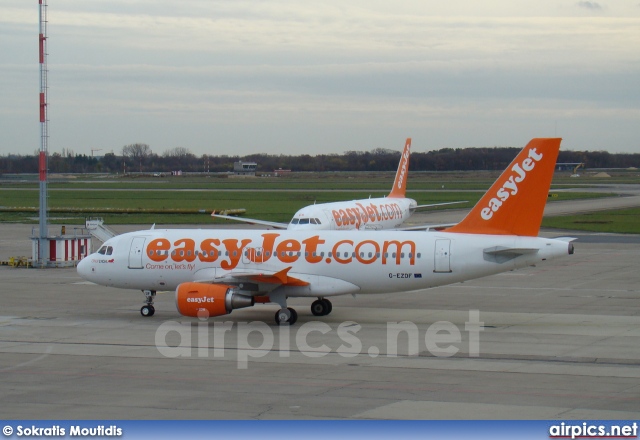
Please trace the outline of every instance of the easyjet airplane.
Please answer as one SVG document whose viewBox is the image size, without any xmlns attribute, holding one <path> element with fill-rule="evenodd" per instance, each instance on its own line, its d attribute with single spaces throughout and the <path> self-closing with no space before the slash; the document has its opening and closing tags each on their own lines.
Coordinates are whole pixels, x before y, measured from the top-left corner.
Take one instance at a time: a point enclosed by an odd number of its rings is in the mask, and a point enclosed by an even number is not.
<svg viewBox="0 0 640 440">
<path fill-rule="evenodd" d="M 226 219 L 267 226 L 276 229 L 299 230 L 303 231 L 316 230 L 382 230 L 387 229 L 410 230 L 427 229 L 429 226 L 416 226 L 401 228 L 402 224 L 413 214 L 416 209 L 462 203 L 466 201 L 419 205 L 414 199 L 406 198 L 406 191 L 411 143 L 411 138 L 407 138 L 397 171 L 392 189 L 387 197 L 309 205 L 297 211 L 294 215 L 290 223 L 282 223 L 253 219 L 249 219 L 212 213 L 212 217 Z"/>
<path fill-rule="evenodd" d="M 153 300 L 157 290 L 174 290 L 178 312 L 187 316 L 218 316 L 259 303 L 276 303 L 279 307 L 274 319 L 278 324 L 296 323 L 297 311 L 287 306 L 287 299 L 294 297 L 316 298 L 311 305 L 311 314 L 318 316 L 327 315 L 333 310 L 329 297 L 347 294 L 396 293 L 425 289 L 477 278 L 531 265 L 573 253 L 572 238 L 547 239 L 537 237 L 560 145 L 560 138 L 532 140 L 519 154 L 472 210 L 459 224 L 442 231 L 386 231 L 347 233 L 340 231 L 289 231 L 189 229 L 152 229 L 123 234 L 108 240 L 99 250 L 80 261 L 77 271 L 85 279 L 105 286 L 143 290 L 147 303 L 140 309 L 143 316 L 154 315 Z"/>
</svg>

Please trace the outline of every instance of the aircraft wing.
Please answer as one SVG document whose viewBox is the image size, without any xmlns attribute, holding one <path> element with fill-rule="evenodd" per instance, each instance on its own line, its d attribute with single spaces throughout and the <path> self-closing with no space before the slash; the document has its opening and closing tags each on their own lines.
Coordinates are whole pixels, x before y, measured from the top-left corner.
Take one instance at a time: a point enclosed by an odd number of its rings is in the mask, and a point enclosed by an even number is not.
<svg viewBox="0 0 640 440">
<path fill-rule="evenodd" d="M 291 267 L 289 267 L 277 272 L 272 271 L 240 270 L 234 270 L 215 278 L 214 282 L 223 282 L 236 281 L 251 282 L 265 284 L 296 286 L 306 286 L 310 283 L 294 277 L 289 276 L 288 273 Z"/>
<path fill-rule="evenodd" d="M 288 225 L 287 223 L 282 223 L 266 221 L 262 220 L 252 219 L 237 217 L 233 216 L 223 215 L 212 213 L 211 215 L 212 217 L 243 222 L 250 224 L 262 225 L 271 227 L 275 229 L 287 229 Z"/>
<path fill-rule="evenodd" d="M 299 296 L 324 296 L 350 294 L 354 294 L 360 291 L 360 287 L 347 281 L 338 278 L 306 274 L 289 274 L 291 266 L 279 271 L 236 269 L 222 273 L 216 273 L 216 269 L 205 269 L 197 272 L 193 281 L 197 283 L 216 284 L 253 284 L 258 286 L 258 290 L 247 292 L 254 296 L 268 296 L 270 292 L 280 287 L 285 288 L 289 292 L 295 292 Z"/>
<path fill-rule="evenodd" d="M 450 205 L 455 204 L 468 203 L 468 201 L 457 201 L 453 202 L 447 202 L 431 204 L 422 205 L 418 205 L 415 209 L 420 209 L 432 207 Z"/>
<path fill-rule="evenodd" d="M 445 224 L 428 224 L 409 226 L 396 228 L 393 230 L 404 231 L 437 231 L 445 229 L 455 225 L 457 223 L 449 223 Z"/>
</svg>

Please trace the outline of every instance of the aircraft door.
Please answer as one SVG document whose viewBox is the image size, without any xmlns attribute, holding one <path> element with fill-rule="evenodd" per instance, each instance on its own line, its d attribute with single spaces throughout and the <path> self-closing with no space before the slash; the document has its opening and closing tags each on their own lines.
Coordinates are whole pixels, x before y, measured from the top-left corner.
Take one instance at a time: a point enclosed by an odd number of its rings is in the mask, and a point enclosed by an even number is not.
<svg viewBox="0 0 640 440">
<path fill-rule="evenodd" d="M 133 269 L 142 269 L 143 267 L 142 259 L 144 244 L 147 238 L 143 237 L 134 237 L 131 244 L 129 256 L 129 261 L 128 268 Z"/>
<path fill-rule="evenodd" d="M 451 268 L 450 259 L 450 251 L 451 239 L 437 239 L 435 243 L 434 271 L 434 272 L 439 273 L 448 273 L 452 272 Z"/>
</svg>

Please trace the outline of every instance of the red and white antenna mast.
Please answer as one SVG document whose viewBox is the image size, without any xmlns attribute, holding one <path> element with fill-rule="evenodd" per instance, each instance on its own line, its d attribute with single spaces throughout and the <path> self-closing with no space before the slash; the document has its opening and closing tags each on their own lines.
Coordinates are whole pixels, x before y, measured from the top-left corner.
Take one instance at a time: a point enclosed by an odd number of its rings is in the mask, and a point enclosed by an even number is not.
<svg viewBox="0 0 640 440">
<path fill-rule="evenodd" d="M 40 108 L 40 124 L 41 138 L 39 154 L 39 173 L 40 195 L 39 199 L 40 203 L 39 214 L 39 241 L 37 261 L 37 265 L 42 266 L 46 265 L 48 253 L 48 242 L 47 191 L 48 147 L 48 128 L 47 105 L 47 75 L 48 71 L 47 66 L 47 5 L 46 0 L 39 0 L 39 52 L 40 74 L 40 92 L 39 96 Z"/>
</svg>

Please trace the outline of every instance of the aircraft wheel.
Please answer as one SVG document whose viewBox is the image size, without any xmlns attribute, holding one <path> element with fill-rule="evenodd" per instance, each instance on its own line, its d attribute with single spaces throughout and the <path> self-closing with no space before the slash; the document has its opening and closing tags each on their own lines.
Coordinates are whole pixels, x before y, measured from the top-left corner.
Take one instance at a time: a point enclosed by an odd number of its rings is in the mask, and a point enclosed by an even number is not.
<svg viewBox="0 0 640 440">
<path fill-rule="evenodd" d="M 290 325 L 294 325 L 297 321 L 298 316 L 296 310 L 290 307 L 286 309 L 290 312 L 289 326 Z"/>
<path fill-rule="evenodd" d="M 145 317 L 149 317 L 154 315 L 155 311 L 155 308 L 151 305 L 144 305 L 140 310 L 141 315 Z"/>
<path fill-rule="evenodd" d="M 323 316 L 327 314 L 326 309 L 327 309 L 326 305 L 323 300 L 318 299 L 311 304 L 311 311 L 314 316 Z"/>
<path fill-rule="evenodd" d="M 318 316 L 325 316 L 331 313 L 332 309 L 332 303 L 328 299 L 319 299 L 313 302 L 311 306 L 311 311 L 313 315 Z"/>
<path fill-rule="evenodd" d="M 327 315 L 331 313 L 332 309 L 332 303 L 327 299 L 325 298 L 321 300 L 326 306 L 326 313 L 323 315 Z"/>
<path fill-rule="evenodd" d="M 292 308 L 282 308 L 276 312 L 275 317 L 276 324 L 281 325 L 294 325 L 297 320 L 297 312 Z"/>
<path fill-rule="evenodd" d="M 283 308 L 279 310 L 278 310 L 275 315 L 275 321 L 277 325 L 285 325 L 289 324 L 291 314 L 288 308 Z"/>
</svg>

